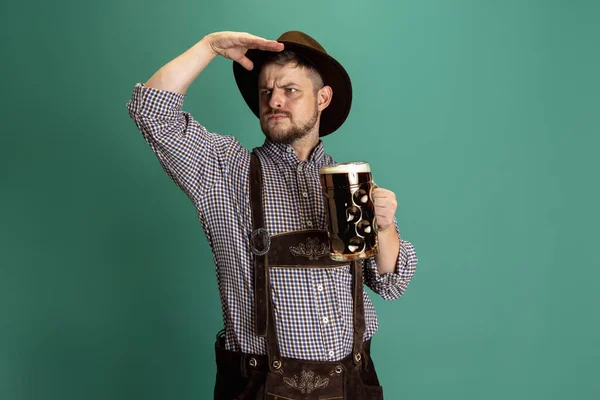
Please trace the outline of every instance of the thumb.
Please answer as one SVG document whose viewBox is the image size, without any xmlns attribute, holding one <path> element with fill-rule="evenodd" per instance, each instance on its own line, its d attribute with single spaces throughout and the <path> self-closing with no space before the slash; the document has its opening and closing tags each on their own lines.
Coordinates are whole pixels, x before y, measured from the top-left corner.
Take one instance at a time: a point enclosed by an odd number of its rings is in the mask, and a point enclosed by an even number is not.
<svg viewBox="0 0 600 400">
<path fill-rule="evenodd" d="M 252 61 L 248 58 L 246 56 L 242 56 L 242 58 L 233 61 L 239 62 L 238 63 L 247 70 L 249 71 L 253 69 L 254 65 Z"/>
</svg>

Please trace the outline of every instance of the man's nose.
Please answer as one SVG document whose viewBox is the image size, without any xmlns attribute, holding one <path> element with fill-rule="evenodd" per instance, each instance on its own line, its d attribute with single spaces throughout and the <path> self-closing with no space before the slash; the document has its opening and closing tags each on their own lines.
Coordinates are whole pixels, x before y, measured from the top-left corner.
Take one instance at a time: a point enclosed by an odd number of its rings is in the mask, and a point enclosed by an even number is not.
<svg viewBox="0 0 600 400">
<path fill-rule="evenodd" d="M 269 100 L 269 107 L 272 109 L 278 109 L 283 108 L 284 100 L 283 91 L 282 91 L 278 89 L 273 89 L 271 96 Z"/>
</svg>

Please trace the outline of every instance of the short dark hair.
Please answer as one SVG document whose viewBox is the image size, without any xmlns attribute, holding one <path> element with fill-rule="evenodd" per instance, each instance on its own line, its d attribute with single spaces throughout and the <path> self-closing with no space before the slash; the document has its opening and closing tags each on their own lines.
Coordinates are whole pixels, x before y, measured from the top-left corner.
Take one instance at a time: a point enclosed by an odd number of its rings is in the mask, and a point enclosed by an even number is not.
<svg viewBox="0 0 600 400">
<path fill-rule="evenodd" d="M 303 56 L 291 50 L 284 50 L 280 52 L 267 52 L 267 55 L 263 58 L 262 67 L 269 64 L 285 65 L 289 64 L 293 64 L 299 67 L 307 70 L 313 75 L 312 79 L 315 92 L 316 92 L 325 85 L 319 72 L 311 62 Z"/>
</svg>

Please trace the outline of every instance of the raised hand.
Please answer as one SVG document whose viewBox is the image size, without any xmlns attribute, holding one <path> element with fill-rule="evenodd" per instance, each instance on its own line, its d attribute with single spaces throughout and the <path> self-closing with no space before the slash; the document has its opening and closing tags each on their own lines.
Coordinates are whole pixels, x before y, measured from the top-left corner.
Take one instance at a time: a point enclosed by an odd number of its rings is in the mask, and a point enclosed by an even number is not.
<svg viewBox="0 0 600 400">
<path fill-rule="evenodd" d="M 243 32 L 217 32 L 205 36 L 209 41 L 210 47 L 214 53 L 237 62 L 247 70 L 251 70 L 254 66 L 252 61 L 245 56 L 246 52 L 250 49 L 255 49 L 278 52 L 284 50 L 284 45 L 274 40 L 269 40 Z"/>
</svg>

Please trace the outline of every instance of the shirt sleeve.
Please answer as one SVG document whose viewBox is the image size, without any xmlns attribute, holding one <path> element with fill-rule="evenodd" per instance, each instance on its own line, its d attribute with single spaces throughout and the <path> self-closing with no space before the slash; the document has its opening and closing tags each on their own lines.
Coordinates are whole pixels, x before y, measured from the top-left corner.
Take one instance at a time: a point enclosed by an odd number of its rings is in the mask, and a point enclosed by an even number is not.
<svg viewBox="0 0 600 400">
<path fill-rule="evenodd" d="M 134 87 L 132 95 L 127 105 L 129 115 L 157 157 L 164 170 L 168 175 L 192 201 L 196 201 L 220 179 L 227 165 L 232 165 L 236 156 L 240 155 L 242 148 L 238 141 L 230 136 L 224 136 L 208 132 L 205 127 L 198 123 L 190 113 L 182 110 L 185 95 L 164 90 L 147 87 L 138 82 Z"/>
<path fill-rule="evenodd" d="M 374 257 L 365 260 L 363 266 L 363 271 L 365 284 L 372 290 L 386 300 L 393 300 L 398 298 L 404 294 L 416 270 L 418 260 L 414 246 L 409 241 L 401 240 L 399 253 L 394 272 L 379 274 Z M 400 237 L 399 231 L 396 219 L 394 219 L 394 223 L 396 230 Z"/>
</svg>

